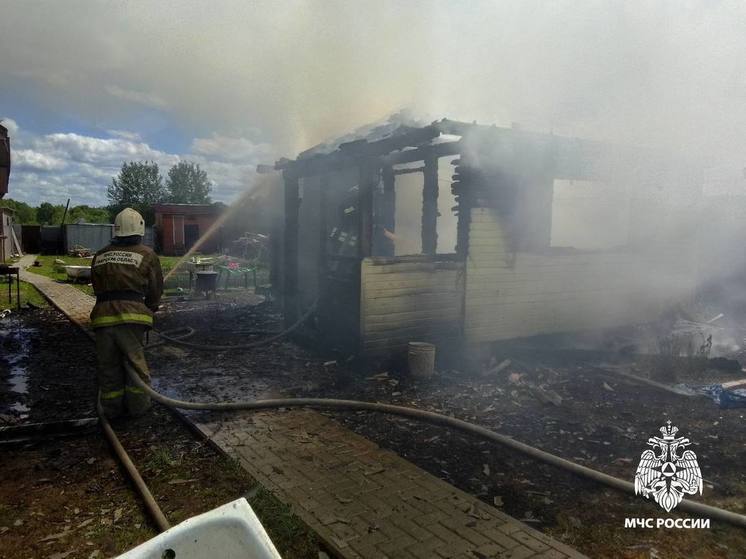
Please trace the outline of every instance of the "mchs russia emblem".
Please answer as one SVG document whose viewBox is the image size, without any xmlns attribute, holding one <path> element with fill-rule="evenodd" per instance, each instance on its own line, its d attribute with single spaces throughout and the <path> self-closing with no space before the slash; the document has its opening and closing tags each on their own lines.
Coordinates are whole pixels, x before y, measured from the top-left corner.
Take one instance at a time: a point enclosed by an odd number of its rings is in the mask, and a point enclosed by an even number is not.
<svg viewBox="0 0 746 559">
<path fill-rule="evenodd" d="M 666 426 L 660 427 L 661 437 L 649 437 L 647 444 L 653 448 L 646 450 L 642 453 L 635 477 L 635 492 L 648 498 L 652 495 L 657 504 L 668 512 L 675 508 L 681 501 L 685 494 L 693 495 L 702 493 L 703 485 L 703 480 L 696 455 L 692 450 L 684 450 L 690 443 L 689 439 L 675 436 L 679 428 L 671 425 L 670 419 Z"/>
</svg>

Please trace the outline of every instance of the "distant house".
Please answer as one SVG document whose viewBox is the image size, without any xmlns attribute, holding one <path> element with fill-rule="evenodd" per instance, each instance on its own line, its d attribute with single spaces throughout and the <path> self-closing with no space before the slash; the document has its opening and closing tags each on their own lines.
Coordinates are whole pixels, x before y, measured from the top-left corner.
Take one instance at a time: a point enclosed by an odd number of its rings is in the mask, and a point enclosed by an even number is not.
<svg viewBox="0 0 746 559">
<path fill-rule="evenodd" d="M 154 207 L 155 215 L 156 245 L 162 255 L 182 255 L 196 244 L 200 238 L 212 227 L 223 212 L 224 207 L 218 205 L 202 204 L 159 204 Z M 206 253 L 219 251 L 222 247 L 222 230 L 219 228 L 207 238 L 199 248 L 200 252 Z"/>
</svg>

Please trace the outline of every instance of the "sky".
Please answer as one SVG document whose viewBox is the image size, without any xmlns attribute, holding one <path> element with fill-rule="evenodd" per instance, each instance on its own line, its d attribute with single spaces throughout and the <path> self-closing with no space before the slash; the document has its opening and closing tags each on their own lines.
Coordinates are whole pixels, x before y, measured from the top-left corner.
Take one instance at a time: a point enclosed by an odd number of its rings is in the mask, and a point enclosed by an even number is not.
<svg viewBox="0 0 746 559">
<path fill-rule="evenodd" d="M 269 163 L 405 109 L 426 120 L 445 117 L 508 126 L 515 122 L 528 129 L 674 149 L 709 158 L 733 169 L 741 165 L 746 117 L 746 3 L 734 1 L 495 0 L 303 1 L 164 0 L 158 1 L 0 0 L 0 116 L 11 131 L 14 153 L 10 197 L 36 204 L 41 201 L 104 204 L 106 187 L 125 160 L 154 160 L 164 172 L 177 160 L 197 161 L 213 182 L 213 199 L 230 202 L 253 184 L 257 163 Z"/>
</svg>

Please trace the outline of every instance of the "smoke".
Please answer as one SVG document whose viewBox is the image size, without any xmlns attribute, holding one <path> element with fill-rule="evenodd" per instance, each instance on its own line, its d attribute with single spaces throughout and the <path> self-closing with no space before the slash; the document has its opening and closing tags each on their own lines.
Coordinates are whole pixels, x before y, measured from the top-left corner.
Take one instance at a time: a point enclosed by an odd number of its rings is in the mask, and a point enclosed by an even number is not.
<svg viewBox="0 0 746 559">
<path fill-rule="evenodd" d="M 25 97 L 44 108 L 67 113 L 103 129 L 132 129 L 131 122 L 140 123 L 144 137 L 169 121 L 195 138 L 244 138 L 272 145 L 274 153 L 293 156 L 301 150 L 406 108 L 425 121 L 441 117 L 508 126 L 517 121 L 525 129 L 671 151 L 701 161 L 707 176 L 716 177 L 718 191 L 743 194 L 742 136 L 746 126 L 746 37 L 741 24 L 746 18 L 746 3 L 721 0 L 640 2 L 575 0 L 526 0 L 521 2 L 408 0 L 374 2 L 324 1 L 233 1 L 91 2 L 5 2 L 0 23 L 2 78 L 0 99 Z M 641 230 L 624 219 L 605 237 L 584 245 L 571 239 L 593 234 L 568 228 L 558 242 L 590 248 L 620 244 Z M 617 208 L 611 201 L 602 216 L 597 209 L 568 209 L 573 224 L 586 222 L 603 228 Z M 698 224 L 685 220 L 674 227 L 691 231 Z M 673 188 L 660 195 L 669 200 L 683 194 Z"/>
<path fill-rule="evenodd" d="M 142 110 L 163 111 L 195 134 L 256 135 L 272 142 L 280 152 L 292 154 L 326 138 L 408 107 L 429 117 L 443 116 L 505 125 L 515 121 L 530 129 L 619 141 L 670 146 L 702 153 L 735 155 L 746 120 L 746 105 L 741 103 L 746 79 L 746 37 L 738 24 L 746 15 L 746 5 L 740 2 L 605 2 L 574 0 L 549 1 L 516 2 L 391 1 L 373 3 L 334 1 L 280 2 L 11 2 L 4 5 L 0 27 L 3 73 L 45 106 L 74 111 L 83 119 L 115 127 Z M 0 92 L 11 93 L 6 78 Z"/>
</svg>

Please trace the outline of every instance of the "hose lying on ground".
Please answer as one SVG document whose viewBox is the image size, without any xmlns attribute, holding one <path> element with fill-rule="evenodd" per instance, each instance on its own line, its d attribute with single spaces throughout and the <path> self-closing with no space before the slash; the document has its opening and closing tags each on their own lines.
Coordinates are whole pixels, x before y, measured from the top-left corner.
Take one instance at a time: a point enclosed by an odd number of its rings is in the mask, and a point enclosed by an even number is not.
<svg viewBox="0 0 746 559">
<path fill-rule="evenodd" d="M 196 333 L 196 329 L 187 326 L 161 332 L 155 331 L 156 334 L 163 339 L 144 345 L 146 346 L 143 348 L 147 350 L 164 345 L 167 343 L 164 336 L 173 337 L 174 340 L 182 340 L 192 336 Z M 176 334 L 182 332 L 184 333 L 176 336 Z"/>
<path fill-rule="evenodd" d="M 240 402 L 191 402 L 179 400 L 162 395 L 143 382 L 132 368 L 127 367 L 127 371 L 135 384 L 144 390 L 155 400 L 167 406 L 182 409 L 217 411 L 270 409 L 300 407 L 345 411 L 368 411 L 386 413 L 453 428 L 503 445 L 549 464 L 624 492 L 634 494 L 635 490 L 632 483 L 578 464 L 485 428 L 451 417 L 429 411 L 387 404 L 335 399 L 309 398 L 289 398 Z M 106 436 L 142 495 L 148 509 L 161 530 L 168 529 L 169 523 L 103 415 L 99 403 L 99 413 Z M 308 311 L 286 330 L 268 338 L 247 344 L 227 346 L 204 345 L 184 341 L 165 333 L 158 333 L 163 340 L 195 349 L 217 351 L 252 348 L 270 343 L 294 331 L 311 315 L 317 304 L 317 300 Z M 716 507 L 684 499 L 680 504 L 681 509 L 691 513 L 700 514 L 741 527 L 746 528 L 746 516 Z M 194 333 L 194 329 L 187 329 L 186 338 Z M 629 380 L 641 380 L 636 377 Z M 160 341 L 152 345 L 160 345 Z"/>
<path fill-rule="evenodd" d="M 117 457 L 127 472 L 142 497 L 148 512 L 156 523 L 159 530 L 164 531 L 170 528 L 170 524 L 131 459 L 117 437 L 104 413 L 100 400 L 97 400 L 97 411 L 99 416 L 100 424 L 105 435 Z"/>
<path fill-rule="evenodd" d="M 148 512 L 160 531 L 164 531 L 170 528 L 170 524 L 162 510 L 159 506 L 145 482 L 115 433 L 103 411 L 99 396 L 96 403 L 96 407 L 101 427 L 116 456 L 131 479 L 142 498 Z M 195 330 L 189 327 L 183 327 L 167 331 L 171 336 L 183 331 L 179 338 L 194 335 Z M 89 337 L 94 340 L 93 334 L 78 324 Z M 146 349 L 163 344 L 165 342 L 156 342 L 147 346 Z M 137 376 L 132 370 L 131 374 Z"/>
<path fill-rule="evenodd" d="M 313 313 L 316 309 L 318 302 L 317 298 L 309 309 L 292 325 L 281 332 L 269 337 L 244 344 L 230 345 L 201 344 L 185 341 L 180 337 L 174 337 L 165 332 L 154 331 L 161 339 L 173 344 L 197 350 L 212 351 L 245 350 L 269 344 L 293 332 L 305 322 Z M 159 345 L 160 341 L 149 346 Z"/>
<path fill-rule="evenodd" d="M 190 402 L 167 397 L 157 392 L 141 380 L 134 370 L 129 367 L 127 369 L 133 382 L 151 396 L 155 400 L 170 407 L 191 410 L 227 411 L 234 410 L 258 410 L 278 408 L 306 407 L 310 408 L 345 411 L 367 411 L 387 413 L 449 427 L 498 443 L 518 451 L 528 456 L 627 493 L 635 494 L 634 485 L 629 482 L 578 464 L 528 445 L 510 437 L 470 423 L 434 412 L 401 406 L 380 403 L 349 400 L 314 398 L 288 398 L 235 402 Z M 683 500 L 679 506 L 682 510 L 703 515 L 741 527 L 746 528 L 746 516 L 695 501 Z"/>
</svg>

